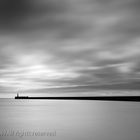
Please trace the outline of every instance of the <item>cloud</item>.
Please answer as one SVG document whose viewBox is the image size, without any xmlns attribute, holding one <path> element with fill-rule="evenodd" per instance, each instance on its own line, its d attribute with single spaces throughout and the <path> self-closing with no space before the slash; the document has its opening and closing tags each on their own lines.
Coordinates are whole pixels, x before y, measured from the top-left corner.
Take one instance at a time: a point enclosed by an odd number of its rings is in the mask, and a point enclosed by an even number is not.
<svg viewBox="0 0 140 140">
<path fill-rule="evenodd" d="M 58 14 L 63 12 L 64 10 L 63 6 L 61 6 L 61 2 L 62 4 L 61 0 L 60 3 L 48 0 L 47 1 L 41 0 L 40 1 L 34 0 L 12 0 L 14 1 L 6 0 L 2 0 L 0 6 L 0 15 L 1 23 L 3 23 L 3 25 L 6 29 L 9 26 L 8 30 L 13 27 L 16 29 L 20 30 L 20 29 L 28 26 L 30 27 L 32 22 L 33 25 L 37 24 L 37 20 L 38 21 L 42 22 L 41 21 L 44 16 L 44 20 L 46 18 L 47 21 L 52 18 L 53 15 Z M 34 20 L 36 23 L 33 23 Z"/>
<path fill-rule="evenodd" d="M 23 90 L 31 88 L 31 90 L 36 89 L 40 90 L 47 87 L 67 87 L 87 85 L 100 85 L 113 83 L 120 83 L 138 81 L 140 76 L 139 73 L 140 66 L 139 65 L 139 59 L 140 51 L 139 47 L 140 43 L 140 27 L 139 23 L 140 19 L 139 12 L 140 2 L 137 0 L 90 0 L 60 0 L 59 2 L 55 0 L 2 0 L 0 3 L 0 77 L 1 81 L 0 84 L 4 89 L 8 88 L 15 91 L 19 89 L 19 88 Z"/>
</svg>

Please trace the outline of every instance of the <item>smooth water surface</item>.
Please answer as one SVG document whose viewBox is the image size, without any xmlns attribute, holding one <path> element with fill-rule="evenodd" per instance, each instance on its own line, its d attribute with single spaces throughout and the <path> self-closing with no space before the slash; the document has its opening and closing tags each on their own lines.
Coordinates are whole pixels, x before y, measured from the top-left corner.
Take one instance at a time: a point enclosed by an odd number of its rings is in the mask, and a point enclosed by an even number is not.
<svg viewBox="0 0 140 140">
<path fill-rule="evenodd" d="M 124 102 L 102 101 L 78 101 L 58 100 L 60 101 L 52 100 L 26 100 L 4 99 L 0 99 L 0 140 L 33 140 L 31 139 L 40 140 L 139 140 L 140 136 L 140 102 Z M 44 136 L 39 134 L 44 133 Z"/>
</svg>

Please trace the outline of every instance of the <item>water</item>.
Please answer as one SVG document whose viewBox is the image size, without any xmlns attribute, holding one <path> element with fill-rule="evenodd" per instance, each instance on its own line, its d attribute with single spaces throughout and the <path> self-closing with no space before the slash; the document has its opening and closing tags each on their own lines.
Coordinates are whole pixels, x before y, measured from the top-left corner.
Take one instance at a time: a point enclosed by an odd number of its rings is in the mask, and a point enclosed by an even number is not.
<svg viewBox="0 0 140 140">
<path fill-rule="evenodd" d="M 31 139 L 40 140 L 100 140 L 139 140 L 140 136 L 140 103 L 136 102 L 117 102 L 109 101 L 111 102 L 105 101 L 67 101 L 61 100 L 57 101 L 53 100 L 24 100 L 4 99 L 0 99 L 0 140 L 33 140 Z"/>
</svg>

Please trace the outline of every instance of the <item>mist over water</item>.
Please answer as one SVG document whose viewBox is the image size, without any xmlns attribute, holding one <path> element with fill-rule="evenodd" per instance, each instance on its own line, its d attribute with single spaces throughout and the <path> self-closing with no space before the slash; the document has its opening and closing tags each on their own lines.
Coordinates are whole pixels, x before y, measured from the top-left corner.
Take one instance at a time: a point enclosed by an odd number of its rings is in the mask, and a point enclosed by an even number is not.
<svg viewBox="0 0 140 140">
<path fill-rule="evenodd" d="M 96 140 L 133 140 L 137 140 L 140 136 L 140 124 L 139 120 L 140 116 L 140 108 L 139 103 L 133 102 L 126 102 L 90 101 L 59 101 L 51 100 L 53 101 L 45 100 L 24 100 L 4 99 L 0 99 L 0 134 L 6 136 L 0 136 L 1 140 L 18 140 L 20 139 L 29 140 L 33 139 L 38 140 L 47 140 L 45 139 L 52 140 L 66 140 L 64 139 L 72 140 L 70 139 L 77 140 L 93 139 Z M 52 135 L 48 136 L 44 134 L 43 136 L 39 136 L 39 134 L 35 136 L 31 136 L 35 132 L 41 133 L 46 132 L 52 133 Z M 28 134 L 27 136 L 27 132 L 30 132 L 30 135 Z"/>
</svg>

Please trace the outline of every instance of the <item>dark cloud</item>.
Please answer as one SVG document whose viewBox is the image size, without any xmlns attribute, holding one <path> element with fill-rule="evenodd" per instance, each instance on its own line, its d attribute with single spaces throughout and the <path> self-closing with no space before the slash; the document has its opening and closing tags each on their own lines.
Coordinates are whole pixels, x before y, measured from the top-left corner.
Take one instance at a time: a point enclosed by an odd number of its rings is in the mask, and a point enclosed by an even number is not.
<svg viewBox="0 0 140 140">
<path fill-rule="evenodd" d="M 22 1 L 24 0 L 11 0 L 13 1 L 7 0 L 1 0 L 0 2 L 0 6 L 1 18 L 6 19 L 10 18 L 9 20 L 11 20 L 12 20 L 12 17 L 14 21 L 15 18 L 19 18 L 19 17 L 24 15 L 30 8 L 28 7 L 29 3 L 30 2 L 26 0 Z"/>
<path fill-rule="evenodd" d="M 94 73 L 96 76 L 104 80 L 104 82 L 111 82 L 115 81 L 116 82 L 121 80 L 122 79 L 121 75 L 122 76 L 114 67 L 106 67 L 99 70 L 96 70 Z"/>
<path fill-rule="evenodd" d="M 46 0 L 47 1 L 39 0 L 41 1 L 33 0 L 1 0 L 0 3 L 0 23 L 1 29 L 6 30 L 11 30 L 9 29 L 18 30 L 29 28 L 34 28 L 35 24 L 36 26 L 36 28 L 41 26 L 43 25 L 38 25 L 37 22 L 43 18 L 41 17 L 45 17 L 46 19 L 45 24 L 49 23 L 47 24 L 49 25 L 53 21 L 52 16 L 55 16 L 60 13 L 64 12 L 64 8 L 65 9 L 61 4 L 61 0 L 60 3 L 55 3 L 54 1 Z M 42 24 L 44 23 L 39 23 Z M 31 24 L 30 22 L 31 20 Z"/>
<path fill-rule="evenodd" d="M 15 26 L 15 27 L 21 22 L 22 22 L 25 17 L 29 14 L 30 6 L 28 1 L 26 0 L 11 0 L 13 1 L 7 0 L 1 0 L 0 3 L 0 26 L 7 28 L 9 28 L 13 26 Z"/>
</svg>

